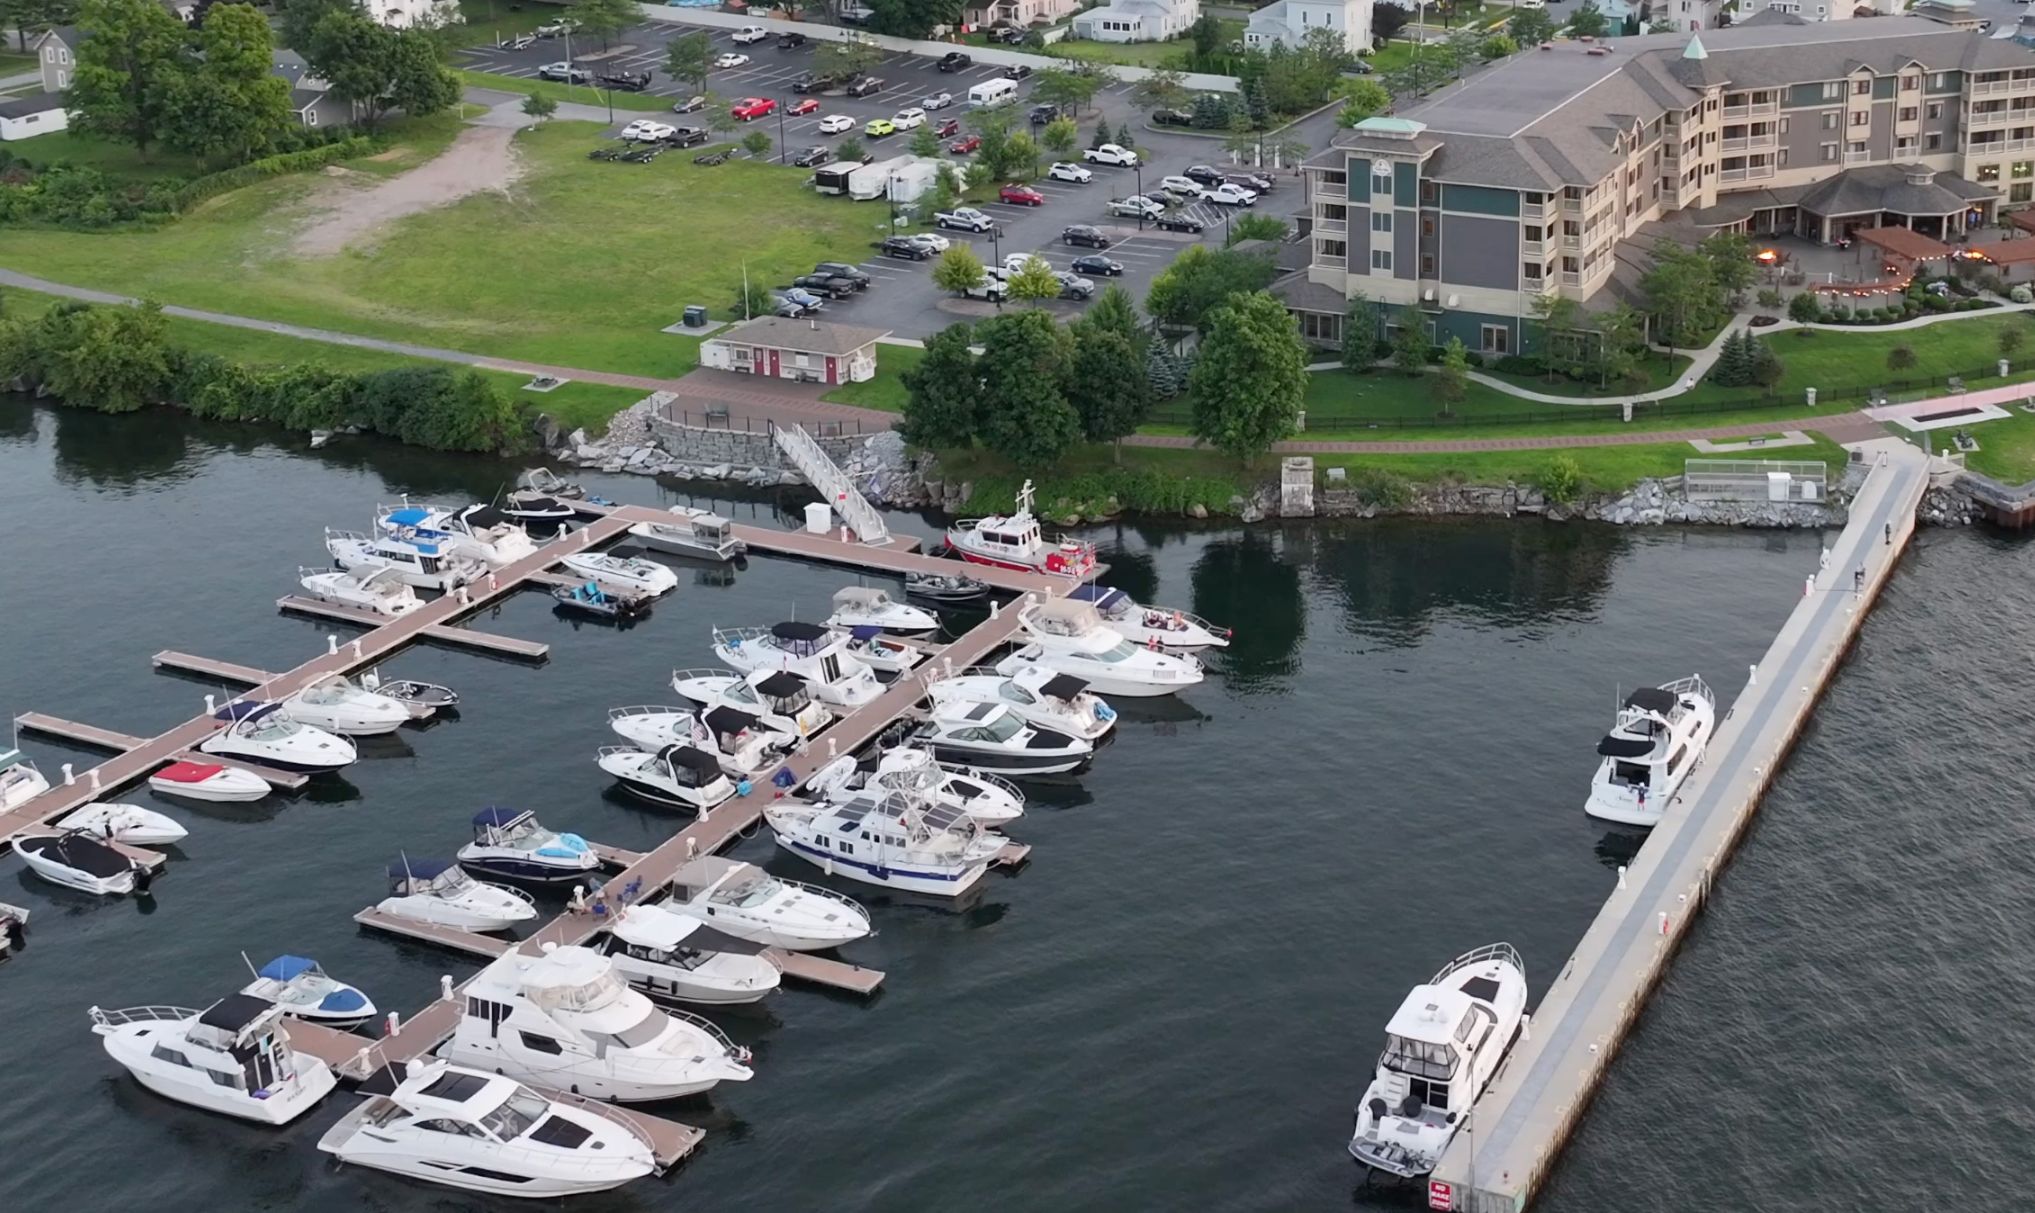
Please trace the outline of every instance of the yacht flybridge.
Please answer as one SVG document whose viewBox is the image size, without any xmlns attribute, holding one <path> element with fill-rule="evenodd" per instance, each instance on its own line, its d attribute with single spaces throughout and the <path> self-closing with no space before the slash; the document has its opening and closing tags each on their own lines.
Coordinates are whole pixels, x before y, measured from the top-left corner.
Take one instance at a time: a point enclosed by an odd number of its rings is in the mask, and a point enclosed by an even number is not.
<svg viewBox="0 0 2035 1213">
<path fill-rule="evenodd" d="M 779 846 L 835 875 L 891 889 L 942 896 L 958 896 L 973 888 L 1008 841 L 961 810 L 911 793 L 876 789 L 855 794 L 844 802 L 816 804 L 784 799 L 771 804 L 764 813 Z"/>
<path fill-rule="evenodd" d="M 1589 816 L 1620 823 L 1649 826 L 1659 823 L 1674 795 L 1703 754 L 1715 726 L 1715 695 L 1699 676 L 1692 675 L 1657 687 L 1640 687 L 1631 693 L 1620 708 L 1611 731 L 1598 744 L 1597 751 L 1602 757 L 1584 808 Z"/>
<path fill-rule="evenodd" d="M 17 808 L 49 790 L 50 784 L 35 766 L 17 748 L 0 752 L 0 812 Z"/>
<path fill-rule="evenodd" d="M 629 1102 L 676 1098 L 705 1091 L 722 1082 L 741 1082 L 750 1079 L 749 1054 L 707 1021 L 683 1013 L 667 1014 L 627 985 L 610 958 L 588 947 L 548 947 L 535 957 L 513 949 L 491 963 L 463 987 L 465 1013 L 440 1055 L 447 1060 L 601 1099 Z"/>
<path fill-rule="evenodd" d="M 1025 800 L 1024 793 L 1002 778 L 971 767 L 938 761 L 930 751 L 912 745 L 885 750 L 873 765 L 846 754 L 826 764 L 812 776 L 808 786 L 823 799 L 841 803 L 866 790 L 904 792 L 961 810 L 986 826 L 998 827 L 1023 815 Z"/>
<path fill-rule="evenodd" d="M 1232 631 L 1177 609 L 1139 605 L 1123 591 L 1091 584 L 1074 587 L 1067 596 L 1070 600 L 1090 603 L 1107 626 L 1135 645 L 1155 646 L 1174 651 L 1192 651 L 1215 647 L 1228 647 Z"/>
<path fill-rule="evenodd" d="M 456 856 L 463 867 L 492 877 L 537 883 L 567 883 L 583 881 L 599 868 L 599 859 L 589 844 L 577 834 L 553 831 L 542 826 L 530 811 L 490 806 L 473 816 L 473 841 L 462 847 Z"/>
<path fill-rule="evenodd" d="M 818 624 L 787 620 L 766 628 L 713 629 L 714 653 L 729 667 L 743 671 L 773 670 L 796 674 L 811 684 L 813 694 L 825 704 L 855 709 L 872 701 L 883 691 L 872 667 L 848 651 L 849 636 Z"/>
<path fill-rule="evenodd" d="M 254 971 L 254 980 L 239 993 L 274 1004 L 291 1016 L 337 1028 L 356 1026 L 374 1017 L 378 1011 L 370 999 L 357 988 L 328 976 L 313 958 L 283 954 Z"/>
<path fill-rule="evenodd" d="M 670 685 L 682 697 L 709 708 L 726 707 L 757 717 L 762 726 L 795 741 L 811 737 L 836 719 L 830 709 L 815 701 L 808 680 L 794 673 L 759 669 L 740 674 L 721 668 L 675 670 Z"/>
<path fill-rule="evenodd" d="M 705 854 L 684 864 L 674 876 L 668 909 L 694 917 L 721 932 L 745 940 L 790 951 L 812 951 L 836 947 L 868 936 L 872 932 L 868 912 L 857 902 L 826 889 L 775 877 L 755 865 Z"/>
<path fill-rule="evenodd" d="M 938 617 L 920 608 L 898 601 L 880 587 L 850 586 L 837 591 L 832 598 L 833 612 L 825 622 L 831 627 L 845 630 L 865 625 L 893 633 L 910 634 L 932 631 L 940 625 Z"/>
<path fill-rule="evenodd" d="M 1088 690 L 1088 683 L 1074 675 L 1058 673 L 1042 665 L 1020 665 L 1007 675 L 989 667 L 978 667 L 932 681 L 927 688 L 934 703 L 995 703 L 1004 705 L 1026 722 L 1094 742 L 1106 736 L 1115 726 L 1117 714 L 1105 701 Z"/>
<path fill-rule="evenodd" d="M 343 570 L 370 572 L 392 567 L 406 584 L 421 589 L 449 591 L 477 580 L 486 573 L 486 566 L 471 557 L 450 551 L 436 542 L 413 536 L 370 535 L 326 528 L 326 550 Z"/>
<path fill-rule="evenodd" d="M 320 601 L 369 611 L 386 617 L 399 617 L 425 605 L 404 578 L 403 570 L 393 565 L 377 564 L 362 564 L 352 569 L 299 567 L 300 584 L 307 593 Z"/>
<path fill-rule="evenodd" d="M 337 1083 L 329 1067 L 313 1055 L 292 1050 L 281 1007 L 266 999 L 233 993 L 202 1011 L 167 1006 L 148 1006 L 112 1011 L 90 1008 L 94 1032 L 101 1037 L 107 1053 L 143 1086 L 162 1096 L 209 1111 L 270 1125 L 288 1124 L 316 1105 Z"/>
<path fill-rule="evenodd" d="M 711 512 L 684 506 L 672 506 L 671 510 L 673 521 L 645 521 L 632 524 L 627 532 L 649 550 L 725 562 L 736 560 L 746 554 L 746 542 L 735 537 L 729 521 Z"/>
<path fill-rule="evenodd" d="M 783 752 L 796 746 L 800 737 L 766 726 L 758 716 L 725 705 L 698 711 L 662 706 L 632 706 L 609 710 L 610 728 L 638 749 L 653 752 L 670 745 L 690 745 L 713 754 L 730 776 L 754 776 L 778 764 Z"/>
<path fill-rule="evenodd" d="M 1492 1077 L 1521 1026 L 1528 991 L 1522 961 L 1510 943 L 1496 943 L 1458 957 L 1425 984 L 1414 987 L 1387 1025 L 1387 1041 L 1372 1081 L 1358 1105 L 1349 1154 L 1365 1166 L 1405 1178 L 1428 1174 Z"/>
<path fill-rule="evenodd" d="M 377 528 L 380 533 L 397 538 L 413 537 L 438 545 L 439 549 L 472 559 L 498 569 L 535 553 L 537 546 L 520 524 L 492 505 L 474 504 L 454 510 L 424 505 L 411 505 L 407 501 L 398 506 L 377 506 Z"/>
<path fill-rule="evenodd" d="M 782 969 L 765 954 L 765 945 L 716 931 L 694 916 L 655 904 L 636 904 L 621 910 L 604 940 L 604 949 L 628 984 L 653 1000 L 718 1005 L 736 1005 L 758 1002 L 780 987 Z"/>
<path fill-rule="evenodd" d="M 1037 519 L 1032 515 L 1033 484 L 1027 479 L 1018 493 L 1016 510 L 1012 515 L 959 520 L 946 531 L 946 545 L 965 561 L 1020 571 L 1083 577 L 1094 569 L 1096 556 L 1094 545 L 1065 538 L 1050 541 L 1043 537 Z"/>
<path fill-rule="evenodd" d="M 1034 665 L 1082 679 L 1097 693 L 1107 696 L 1138 697 L 1167 695 L 1202 682 L 1204 669 L 1196 658 L 1135 645 L 1104 624 L 1090 603 L 1052 600 L 1022 608 L 1019 619 L 1029 642 L 995 667 L 1008 677 L 1024 666 Z"/>
<path fill-rule="evenodd" d="M 283 713 L 281 704 L 238 700 L 214 711 L 214 718 L 228 723 L 228 727 L 201 742 L 197 748 L 206 753 L 239 759 L 284 770 L 315 773 L 336 770 L 355 761 L 358 751 L 351 740 L 297 721 Z"/>
</svg>

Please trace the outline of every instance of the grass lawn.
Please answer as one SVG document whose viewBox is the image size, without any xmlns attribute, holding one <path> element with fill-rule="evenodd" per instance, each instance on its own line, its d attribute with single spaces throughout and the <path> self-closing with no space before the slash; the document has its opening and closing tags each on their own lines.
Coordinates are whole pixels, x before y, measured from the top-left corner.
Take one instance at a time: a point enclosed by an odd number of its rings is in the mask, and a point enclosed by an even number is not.
<svg viewBox="0 0 2035 1213">
<path fill-rule="evenodd" d="M 1678 354 L 1671 360 L 1657 353 L 1649 353 L 1638 368 L 1645 377 L 1639 386 L 1599 388 L 1595 383 L 1582 382 L 1558 375 L 1551 383 L 1545 375 L 1532 375 L 1501 371 L 1488 366 L 1479 369 L 1479 373 L 1543 394 L 1567 396 L 1582 399 L 1593 397 L 1634 395 L 1660 390 L 1676 383 L 1691 363 L 1691 357 Z"/>
<path fill-rule="evenodd" d="M 1966 467 L 2010 485 L 2018 485 L 2035 478 L 2035 416 L 2018 411 L 2018 406 L 2006 405 L 2013 413 L 2012 417 L 1979 423 L 1967 427 L 1982 449 L 1966 456 Z M 1948 435 L 1940 432 L 1931 438 L 1938 447 L 1950 446 Z"/>
<path fill-rule="evenodd" d="M 8 151 L 38 166 L 66 163 L 98 169 L 114 177 L 135 180 L 150 180 L 173 177 L 196 177 L 204 172 L 192 157 L 164 149 L 153 149 L 148 160 L 141 160 L 133 146 L 70 130 L 64 130 L 9 144 Z"/>
<path fill-rule="evenodd" d="M 195 307 L 556 365 L 672 378 L 696 365 L 697 339 L 660 332 L 691 302 L 725 315 L 746 267 L 751 280 L 774 284 L 829 258 L 855 261 L 875 234 L 867 212 L 799 188 L 806 171 L 743 159 L 707 169 L 676 155 L 646 166 L 604 164 L 584 158 L 595 128 L 558 121 L 516 136 L 527 172 L 510 197 L 491 192 L 395 222 L 370 243 L 321 260 L 292 256 L 289 243 L 309 194 L 329 187 L 327 177 L 303 175 L 264 182 L 216 199 L 167 228 L 104 233 L 0 231 L 0 265 L 45 277 Z"/>
<path fill-rule="evenodd" d="M 1354 469 L 1379 469 L 1422 483 L 1449 480 L 1475 484 L 1534 483 L 1556 453 L 1548 449 L 1437 454 L 1382 455 L 1316 455 L 1317 469 L 1338 466 Z M 1642 478 L 1681 475 L 1685 460 L 1698 453 L 1685 442 L 1671 443 L 1571 448 L 1564 452 L 1579 464 L 1587 491 L 1620 492 Z M 1848 452 L 1819 434 L 1813 434 L 1815 446 L 1787 448 L 1785 458 L 1802 460 L 1821 459 L 1831 466 L 1833 476 L 1840 474 Z"/>
<path fill-rule="evenodd" d="M 620 118 L 621 111 L 669 113 L 671 99 L 621 91 L 608 92 L 589 85 L 569 85 L 562 82 L 520 78 L 456 68 L 455 73 L 466 86 L 497 91 L 541 95 L 559 102 L 569 102 L 605 108 L 610 102 Z"/>
<path fill-rule="evenodd" d="M 548 3 L 523 3 L 518 0 L 460 0 L 458 8 L 464 25 L 458 43 L 469 46 L 492 46 L 502 38 L 533 32 L 538 26 L 558 21 L 565 6 Z"/>
<path fill-rule="evenodd" d="M 823 395 L 823 400 L 895 413 L 903 412 L 907 393 L 900 377 L 906 371 L 918 365 L 925 356 L 923 348 L 880 344 L 876 347 L 877 375 L 865 382 L 842 385 Z"/>
<path fill-rule="evenodd" d="M 2011 360 L 2025 369 L 2035 357 L 2035 323 L 2022 313 L 1975 312 L 1914 329 L 1792 330 L 1772 334 L 1766 341 L 1784 363 L 1785 372 L 1777 393 L 1793 401 L 1802 401 L 1804 389 L 1813 385 L 1819 389 L 1819 402 L 1843 400 L 1854 404 L 1864 399 L 1869 389 L 1899 380 L 1919 380 L 1982 369 L 1990 370 L 1999 357 L 1998 334 L 2004 329 L 2015 329 L 2023 335 L 2023 343 Z M 1745 388 L 1725 388 L 1704 382 L 1683 398 L 1696 401 L 1744 400 L 1750 395 Z M 1887 352 L 1899 345 L 1909 346 L 1916 358 L 1915 366 L 1898 372 L 1887 370 Z"/>
</svg>

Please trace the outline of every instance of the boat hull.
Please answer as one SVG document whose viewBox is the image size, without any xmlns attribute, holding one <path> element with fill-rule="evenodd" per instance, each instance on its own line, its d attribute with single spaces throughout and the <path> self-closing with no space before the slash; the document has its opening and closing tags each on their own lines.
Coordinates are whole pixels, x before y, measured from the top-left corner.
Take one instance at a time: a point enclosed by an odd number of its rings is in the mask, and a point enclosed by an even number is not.
<svg viewBox="0 0 2035 1213">
<path fill-rule="evenodd" d="M 936 740 L 929 740 L 925 743 L 932 748 L 935 758 L 942 762 L 1010 775 L 1041 775 L 1073 772 L 1092 760 L 1092 751 L 1077 753 L 981 750 L 956 746 Z"/>
<path fill-rule="evenodd" d="M 158 794 L 212 802 L 249 802 L 264 798 L 272 790 L 265 780 L 248 772 L 225 768 L 211 778 L 194 782 L 181 782 L 152 776 L 148 781 L 149 787 Z"/>
<path fill-rule="evenodd" d="M 988 861 L 984 860 L 950 871 L 946 871 L 911 865 L 895 866 L 867 863 L 823 851 L 793 836 L 777 833 L 774 838 L 780 847 L 819 867 L 828 874 L 886 888 L 938 897 L 958 897 L 973 888 L 987 872 Z"/>
<path fill-rule="evenodd" d="M 152 1050 L 162 1034 L 143 1025 L 130 1025 L 101 1032 L 106 1052 L 143 1087 L 166 1099 L 237 1119 L 275 1126 L 287 1125 L 317 1105 L 337 1085 L 334 1075 L 324 1063 L 303 1052 L 292 1052 L 296 1080 L 281 1091 L 262 1098 L 212 1082 L 201 1070 L 181 1066 L 172 1071 L 150 1063 Z"/>
<path fill-rule="evenodd" d="M 611 1190 L 649 1173 L 647 1169 L 636 1169 L 619 1163 L 610 1175 L 580 1173 L 574 1177 L 538 1176 L 518 1181 L 492 1180 L 470 1172 L 433 1164 L 413 1156 L 365 1148 L 362 1135 L 327 1150 L 341 1162 L 395 1174 L 437 1186 L 529 1199 L 552 1199 Z"/>
<path fill-rule="evenodd" d="M 535 909 L 525 905 L 519 915 L 504 907 L 498 910 L 456 906 L 441 902 L 430 907 L 413 904 L 418 898 L 387 898 L 377 905 L 379 912 L 410 921 L 480 932 L 506 930 L 518 923 L 535 917 Z"/>
<path fill-rule="evenodd" d="M 136 874 L 131 870 L 104 877 L 97 876 L 45 857 L 37 851 L 16 846 L 27 868 L 50 883 L 80 891 L 105 896 L 122 896 L 136 892 Z"/>
<path fill-rule="evenodd" d="M 531 1065 L 497 1047 L 481 1047 L 457 1036 L 440 1050 L 438 1056 L 457 1065 L 501 1074 L 524 1082 L 537 1083 L 586 1097 L 625 1103 L 673 1099 L 706 1092 L 725 1081 L 740 1081 L 734 1067 L 713 1062 L 689 1067 L 666 1078 L 648 1080 L 621 1075 L 568 1070 L 546 1069 Z"/>
<path fill-rule="evenodd" d="M 349 752 L 343 757 L 315 760 L 303 755 L 292 756 L 252 746 L 242 746 L 221 742 L 214 738 L 200 744 L 199 749 L 204 753 L 243 761 L 279 770 L 308 774 L 315 774 L 336 771 L 352 763 L 357 756 Z"/>
<path fill-rule="evenodd" d="M 110 821 L 113 825 L 112 839 L 123 844 L 142 846 L 173 844 L 184 839 L 188 833 L 180 824 L 163 814 L 131 805 L 91 805 L 67 815 L 56 823 L 58 829 L 85 829 L 101 837 L 107 836 L 105 826 Z"/>
<path fill-rule="evenodd" d="M 565 884 L 583 880 L 599 871 L 598 864 L 583 866 L 568 866 L 499 856 L 469 857 L 463 855 L 458 858 L 461 866 L 478 876 L 487 876 L 516 881 L 520 883 Z"/>
</svg>

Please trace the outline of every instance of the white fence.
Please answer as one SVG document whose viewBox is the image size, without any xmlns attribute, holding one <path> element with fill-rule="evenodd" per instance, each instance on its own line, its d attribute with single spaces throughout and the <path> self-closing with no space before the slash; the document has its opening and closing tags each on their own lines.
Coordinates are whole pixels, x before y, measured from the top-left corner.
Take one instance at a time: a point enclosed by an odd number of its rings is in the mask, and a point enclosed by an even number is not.
<svg viewBox="0 0 2035 1213">
<path fill-rule="evenodd" d="M 1686 459 L 1683 490 L 1689 500 L 1764 502 L 1816 502 L 1826 499 L 1828 470 L 1825 463 L 1813 461 Z"/>
</svg>

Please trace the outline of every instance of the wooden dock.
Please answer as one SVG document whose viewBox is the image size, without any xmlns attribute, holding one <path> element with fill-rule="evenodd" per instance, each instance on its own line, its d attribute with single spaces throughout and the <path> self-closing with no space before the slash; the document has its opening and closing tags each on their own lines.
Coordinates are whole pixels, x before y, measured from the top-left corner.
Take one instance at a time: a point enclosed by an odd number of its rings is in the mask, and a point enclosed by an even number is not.
<svg viewBox="0 0 2035 1213">
<path fill-rule="evenodd" d="M 549 644 L 443 624 L 432 624 L 419 629 L 418 638 L 468 647 L 528 660 L 543 660 L 548 656 Z M 365 627 L 378 628 L 390 625 L 389 618 L 373 612 L 300 596 L 286 596 L 277 600 L 281 610 L 355 623 Z M 523 580 L 552 576 L 548 574 L 529 574 Z"/>
<path fill-rule="evenodd" d="M 1531 1016 L 1531 1024 L 1472 1113 L 1472 1129 L 1456 1136 L 1428 1181 L 1429 1206 L 1475 1213 L 1517 1213 L 1545 1178 L 1600 1080 L 1738 840 L 1912 534 L 1917 508 L 1929 481 L 1928 459 L 1912 447 L 1890 440 L 1864 444 L 1869 458 L 1881 459 L 1851 504 L 1849 524 L 1832 549 L 1832 558 L 1785 624 L 1718 728 L 1703 756 Z M 1854 570 L 1866 572 L 1862 589 L 1854 592 Z"/>
<path fill-rule="evenodd" d="M 151 744 L 151 740 L 31 711 L 14 718 L 17 727 L 85 745 L 117 751 L 131 751 Z M 281 770 L 230 757 L 213 755 L 194 749 L 171 754 L 164 762 L 187 761 L 227 766 L 257 775 L 275 787 L 294 790 L 304 787 L 310 780 L 306 774 Z M 79 777 L 80 785 L 90 785 L 95 772 L 103 770 L 103 766 L 89 770 Z"/>
<path fill-rule="evenodd" d="M 277 676 L 270 672 L 256 668 L 166 649 L 152 656 L 151 665 L 158 670 L 168 670 L 199 675 L 207 678 L 259 687 L 273 681 Z"/>
</svg>

